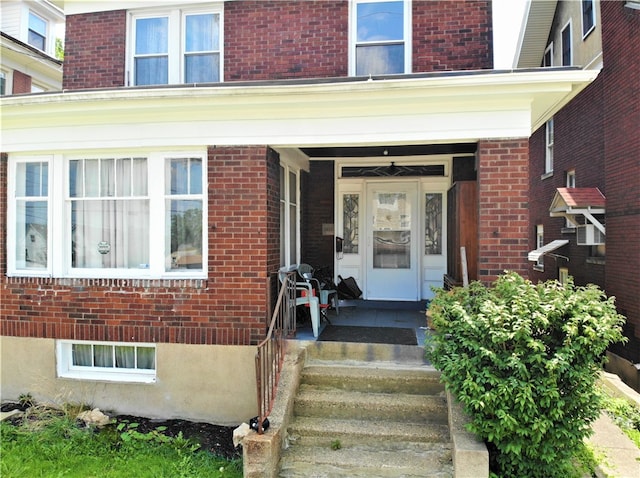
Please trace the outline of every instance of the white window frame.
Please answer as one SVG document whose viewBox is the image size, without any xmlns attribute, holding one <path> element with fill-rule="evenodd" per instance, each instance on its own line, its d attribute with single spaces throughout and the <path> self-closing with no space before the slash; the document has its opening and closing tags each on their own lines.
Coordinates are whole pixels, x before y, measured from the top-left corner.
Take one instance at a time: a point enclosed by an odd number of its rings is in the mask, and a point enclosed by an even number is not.
<svg viewBox="0 0 640 478">
<path fill-rule="evenodd" d="M 280 194 L 280 209 L 282 213 L 280 218 L 281 226 L 281 237 L 280 258 L 281 266 L 290 266 L 299 263 L 300 259 L 301 227 L 300 228 L 301 208 L 301 189 L 300 184 L 301 176 L 301 172 L 300 168 L 285 161 L 281 161 L 279 171 L 283 172 L 284 182 L 281 186 L 281 191 L 285 193 L 283 198 Z M 295 177 L 295 187 L 297 202 L 293 203 L 290 197 L 291 175 Z M 292 227 L 294 228 L 296 236 L 295 241 L 292 240 L 291 235 Z M 291 214 L 291 206 L 295 206 L 295 218 Z M 295 224 L 291 223 L 295 220 Z"/>
<path fill-rule="evenodd" d="M 391 1 L 402 1 L 404 5 L 404 63 L 404 74 L 412 73 L 412 0 L 351 0 L 349 4 L 350 9 L 349 14 L 350 19 L 349 22 L 349 76 L 356 76 L 356 57 L 357 35 L 357 5 L 360 3 L 381 3 Z"/>
<path fill-rule="evenodd" d="M 566 171 L 565 186 L 568 188 L 576 188 L 576 173 L 574 169 Z M 574 229 L 576 228 L 576 224 L 565 217 L 565 228 L 569 228 Z"/>
<path fill-rule="evenodd" d="M 558 271 L 558 280 L 561 284 L 565 285 L 568 283 L 569 279 L 569 272 L 568 268 L 564 267 L 560 267 Z"/>
<path fill-rule="evenodd" d="M 50 49 L 50 28 L 51 30 L 50 23 L 48 19 L 32 10 L 29 10 L 27 17 L 27 23 L 26 27 L 27 31 L 26 42 L 29 45 L 43 52 L 48 53 Z M 44 42 L 44 48 L 39 48 L 38 46 L 34 45 L 29 42 L 29 35 L 32 30 L 30 27 L 31 16 L 33 16 L 45 23 Z M 40 32 L 37 32 L 33 31 L 39 35 L 40 35 Z"/>
<path fill-rule="evenodd" d="M 545 124 L 545 174 L 549 174 L 553 173 L 554 169 L 554 119 L 552 116 Z"/>
<path fill-rule="evenodd" d="M 561 30 L 560 35 L 560 42 L 561 46 L 560 51 L 560 66 L 573 66 L 573 54 L 574 56 L 573 47 L 573 36 L 572 23 L 570 19 L 564 26 Z M 569 62 L 565 64 L 564 57 L 565 43 L 564 36 L 564 32 L 568 29 L 569 45 Z"/>
<path fill-rule="evenodd" d="M 207 277 L 208 238 L 207 229 L 208 208 L 207 193 L 207 151 L 202 149 L 193 150 L 150 152 L 145 151 L 107 152 L 100 154 L 88 154 L 28 156 L 9 155 L 8 168 L 7 249 L 7 275 L 17 277 L 117 278 L 126 279 L 203 279 Z M 69 225 L 71 220 L 71 200 L 69 196 L 69 161 L 76 159 L 116 158 L 114 157 L 147 157 L 148 195 L 150 201 L 149 222 L 149 265 L 138 269 L 112 268 L 73 268 L 71 262 L 71 233 Z M 202 194 L 192 196 L 194 200 L 202 199 L 202 269 L 194 269 L 166 270 L 166 258 L 170 251 L 165 242 L 166 195 L 164 190 L 166 161 L 173 158 L 200 158 L 202 162 Z M 42 269 L 18 269 L 16 254 L 17 226 L 16 217 L 17 165 L 24 162 L 46 162 L 48 166 L 48 208 L 47 267 Z M 152 238 L 162 238 L 162 240 L 152 240 Z"/>
<path fill-rule="evenodd" d="M 544 227 L 541 223 L 536 226 L 536 248 L 538 249 L 544 246 Z M 541 254 L 538 259 L 535 265 L 534 264 L 534 269 L 538 271 L 544 271 L 544 254 Z"/>
<path fill-rule="evenodd" d="M 58 340 L 56 343 L 56 362 L 57 376 L 61 378 L 115 382 L 140 383 L 152 383 L 156 382 L 158 364 L 157 361 L 157 348 L 155 343 L 140 343 L 67 340 Z M 72 346 L 76 344 L 81 345 L 103 345 L 113 347 L 119 346 L 153 348 L 155 355 L 154 361 L 155 369 L 150 369 L 124 368 L 89 366 L 78 366 L 73 364 Z"/>
<path fill-rule="evenodd" d="M 582 36 L 583 41 L 595 28 L 596 26 L 596 4 L 595 0 L 581 0 L 581 14 Z M 591 26 L 585 30 L 585 25 L 584 21 L 585 15 L 585 4 L 591 4 Z"/>
<path fill-rule="evenodd" d="M 219 34 L 219 82 L 223 82 L 224 64 L 224 22 L 223 13 L 224 9 L 221 4 L 217 3 L 207 7 L 174 9 L 134 10 L 129 12 L 127 29 L 128 35 L 127 45 L 128 51 L 125 84 L 135 87 L 135 39 L 136 19 L 168 17 L 168 80 L 167 84 L 185 84 L 185 74 L 185 30 L 186 16 L 201 14 L 210 14 L 218 16 L 220 29 Z"/>
</svg>

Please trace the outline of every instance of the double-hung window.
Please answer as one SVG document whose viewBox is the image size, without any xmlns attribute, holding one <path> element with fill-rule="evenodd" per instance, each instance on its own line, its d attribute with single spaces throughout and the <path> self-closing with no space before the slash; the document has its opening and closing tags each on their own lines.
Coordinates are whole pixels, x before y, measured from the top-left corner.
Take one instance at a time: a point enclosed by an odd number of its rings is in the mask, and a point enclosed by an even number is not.
<svg viewBox="0 0 640 478">
<path fill-rule="evenodd" d="M 547 121 L 545 125 L 545 141 L 546 145 L 545 154 L 545 173 L 548 174 L 553 172 L 554 166 L 554 119 L 553 117 Z"/>
<path fill-rule="evenodd" d="M 573 62 L 572 51 L 572 31 L 571 24 L 570 22 L 562 29 L 561 36 L 561 66 L 571 66 Z"/>
<path fill-rule="evenodd" d="M 65 277 L 170 278 L 175 277 L 205 278 L 206 239 L 205 152 L 191 152 L 180 154 L 154 152 L 146 154 L 58 157 L 9 158 L 9 177 L 10 199 L 8 207 L 8 274 L 16 276 L 27 275 Z"/>
<path fill-rule="evenodd" d="M 27 43 L 32 46 L 42 51 L 46 51 L 47 43 L 47 21 L 32 12 L 29 12 L 28 23 L 28 34 Z"/>
<path fill-rule="evenodd" d="M 299 253 L 299 222 L 300 218 L 299 189 L 300 188 L 299 179 L 300 174 L 298 169 L 289 164 L 280 164 L 280 171 L 280 261 L 282 266 L 288 266 L 298 263 Z"/>
<path fill-rule="evenodd" d="M 351 72 L 357 76 L 368 75 L 401 74 L 411 72 L 411 48 L 410 37 L 411 26 L 410 1 L 353 0 L 351 8 L 351 36 L 352 40 L 351 61 Z"/>
<path fill-rule="evenodd" d="M 594 28 L 596 20 L 596 13 L 595 0 L 582 0 L 581 4 L 582 14 L 582 35 L 584 39 Z"/>
<path fill-rule="evenodd" d="M 132 76 L 129 83 L 140 86 L 185 83 L 197 83 L 218 82 L 222 80 L 221 67 L 221 55 L 222 35 L 221 10 L 196 11 L 176 9 L 157 13 L 133 13 L 131 20 L 131 66 Z"/>
</svg>

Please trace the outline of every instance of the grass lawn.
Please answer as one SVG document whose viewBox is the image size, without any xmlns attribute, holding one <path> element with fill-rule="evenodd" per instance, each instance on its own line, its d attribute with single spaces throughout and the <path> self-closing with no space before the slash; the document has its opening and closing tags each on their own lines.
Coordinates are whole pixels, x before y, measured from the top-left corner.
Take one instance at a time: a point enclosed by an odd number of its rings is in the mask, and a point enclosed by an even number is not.
<svg viewBox="0 0 640 478">
<path fill-rule="evenodd" d="M 228 460 L 198 449 L 198 444 L 180 437 L 174 438 L 163 435 L 160 430 L 142 434 L 136 430 L 136 424 L 110 424 L 100 430 L 80 426 L 69 415 L 42 409 L 37 417 L 31 414 L 19 424 L 0 422 L 0 474 L 3 478 L 42 477 L 75 477 L 79 478 L 98 477 L 242 477 L 242 464 L 240 460 Z"/>
</svg>

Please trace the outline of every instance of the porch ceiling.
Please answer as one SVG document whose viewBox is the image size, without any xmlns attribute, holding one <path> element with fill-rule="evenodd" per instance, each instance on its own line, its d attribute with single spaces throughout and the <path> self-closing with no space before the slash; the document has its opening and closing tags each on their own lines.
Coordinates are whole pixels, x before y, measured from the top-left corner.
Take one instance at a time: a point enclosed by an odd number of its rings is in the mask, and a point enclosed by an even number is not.
<svg viewBox="0 0 640 478">
<path fill-rule="evenodd" d="M 355 78 L 247 83 L 230 83 L 200 86 L 185 85 L 169 87 L 84 90 L 5 97 L 1 97 L 3 152 L 67 151 L 112 148 L 192 147 L 207 145 L 271 145 L 275 147 L 318 147 L 418 145 L 432 143 L 472 143 L 479 139 L 526 137 L 594 80 L 599 71 L 568 68 L 534 70 L 453 72 L 367 79 Z"/>
</svg>

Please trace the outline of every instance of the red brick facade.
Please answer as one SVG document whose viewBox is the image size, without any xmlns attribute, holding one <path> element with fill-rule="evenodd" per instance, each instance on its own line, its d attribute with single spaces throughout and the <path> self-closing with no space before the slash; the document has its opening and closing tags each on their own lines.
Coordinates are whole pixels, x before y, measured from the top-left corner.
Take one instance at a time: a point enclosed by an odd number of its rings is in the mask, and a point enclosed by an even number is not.
<svg viewBox="0 0 640 478">
<path fill-rule="evenodd" d="M 20 94 L 31 93 L 32 85 L 32 77 L 28 75 L 17 70 L 13 70 L 13 85 L 11 94 Z"/>
<path fill-rule="evenodd" d="M 4 234 L 0 239 L 2 282 L 0 301 L 2 305 L 2 335 L 92 340 L 158 342 L 198 344 L 245 345 L 257 343 L 264 335 L 268 307 L 266 290 L 269 271 L 277 270 L 277 241 L 267 241 L 280 233 L 274 212 L 279 211 L 279 196 L 275 194 L 278 165 L 277 155 L 264 147 L 213 147 L 209 149 L 208 168 L 209 202 L 208 280 L 142 280 L 6 278 L 6 240 Z M 2 180 L 1 210 L 0 219 L 6 220 L 6 181 Z M 6 178 L 6 159 L 2 159 L 0 178 Z"/>
<path fill-rule="evenodd" d="M 511 270 L 526 276 L 528 271 L 525 260 L 529 245 L 527 238 L 529 227 L 529 168 L 529 146 L 527 138 L 516 140 L 492 140 L 480 141 L 478 149 L 478 189 L 479 193 L 478 232 L 478 280 L 487 283 L 493 281 L 506 270 Z"/>
<path fill-rule="evenodd" d="M 253 1 L 230 1 L 224 4 L 224 81 L 274 80 L 278 79 L 343 77 L 348 75 L 349 41 L 349 4 L 347 0 L 283 1 Z M 413 73 L 492 68 L 491 1 L 453 2 L 413 1 Z M 67 16 L 63 89 L 107 88 L 127 85 L 126 58 L 126 10 Z"/>
<path fill-rule="evenodd" d="M 569 239 L 569 244 L 563 247 L 560 254 L 568 256 L 570 261 L 546 257 L 543 272 L 535 271 L 529 266 L 532 280 L 558 278 L 558 267 L 567 267 L 577 284 L 595 283 L 603 289 L 607 295 L 616 297 L 617 310 L 628 318 L 624 333 L 630 340 L 625 346 L 617 345 L 611 350 L 633 363 L 640 362 L 640 277 L 637 272 L 640 268 L 640 138 L 637 131 L 640 120 L 640 98 L 637 92 L 640 65 L 637 60 L 639 52 L 637 39 L 640 28 L 640 13 L 619 1 L 602 1 L 600 5 L 601 12 L 603 68 L 597 79 L 554 117 L 555 138 L 553 175 L 543 179 L 545 160 L 545 132 L 543 127 L 531 137 L 531 211 L 530 248 L 535 248 L 535 224 L 543 224 L 545 243 L 558 239 Z M 591 258 L 591 247 L 577 245 L 575 234 L 561 233 L 566 221 L 562 218 L 549 218 L 549 207 L 556 188 L 566 186 L 566 171 L 575 170 L 577 187 L 597 187 L 606 195 L 606 258 Z"/>
</svg>

